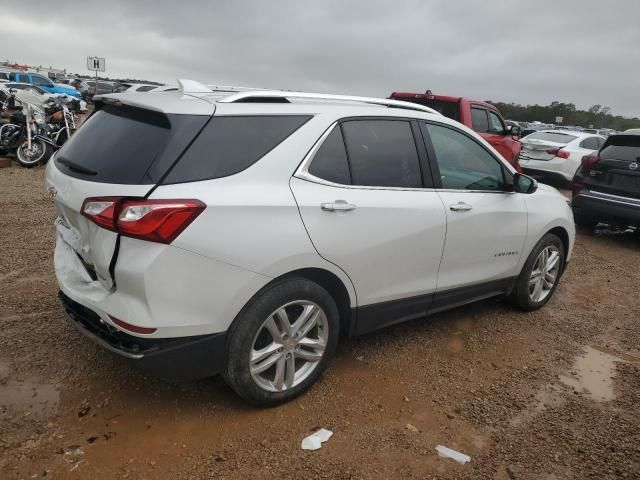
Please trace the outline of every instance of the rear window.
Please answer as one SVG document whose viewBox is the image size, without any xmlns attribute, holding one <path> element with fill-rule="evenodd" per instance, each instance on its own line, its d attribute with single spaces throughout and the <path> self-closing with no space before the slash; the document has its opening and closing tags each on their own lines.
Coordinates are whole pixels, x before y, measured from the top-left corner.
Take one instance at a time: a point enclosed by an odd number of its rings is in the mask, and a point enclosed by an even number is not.
<svg viewBox="0 0 640 480">
<path fill-rule="evenodd" d="M 454 120 L 459 120 L 459 103 L 454 101 L 444 101 L 435 99 L 419 98 L 406 98 L 402 97 L 397 99 L 400 100 L 415 103 L 429 107 L 437 111 L 443 115 Z"/>
<path fill-rule="evenodd" d="M 557 143 L 566 144 L 576 139 L 577 137 L 569 134 L 556 132 L 536 132 L 527 136 L 527 140 L 536 139 L 536 140 L 549 141 Z"/>
<path fill-rule="evenodd" d="M 632 161 L 638 161 L 640 158 L 640 135 L 614 135 L 607 138 L 599 156 L 614 159 Z"/>
<path fill-rule="evenodd" d="M 119 184 L 155 184 L 175 161 L 188 144 L 197 134 L 209 117 L 205 116 L 179 115 L 169 115 L 135 108 L 106 106 L 92 115 L 58 152 L 55 158 L 56 166 L 68 175 L 88 181 Z"/>
<path fill-rule="evenodd" d="M 206 127 L 167 176 L 163 184 L 179 183 L 212 179 L 229 176 L 240 172 L 254 164 L 309 120 L 311 116 L 284 115 L 272 116 L 227 116 L 213 117 Z"/>
</svg>

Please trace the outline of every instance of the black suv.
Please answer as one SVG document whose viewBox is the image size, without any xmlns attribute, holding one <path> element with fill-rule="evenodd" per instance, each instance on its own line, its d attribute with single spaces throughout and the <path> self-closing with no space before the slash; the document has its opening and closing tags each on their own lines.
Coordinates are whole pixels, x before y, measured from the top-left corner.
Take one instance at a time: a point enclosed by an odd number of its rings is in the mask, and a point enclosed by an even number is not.
<svg viewBox="0 0 640 480">
<path fill-rule="evenodd" d="M 640 228 L 640 135 L 628 134 L 610 135 L 598 152 L 582 158 L 582 163 L 572 181 L 573 193 L 572 205 L 576 224 L 593 229 L 599 221 L 615 227 L 633 227 Z"/>
</svg>

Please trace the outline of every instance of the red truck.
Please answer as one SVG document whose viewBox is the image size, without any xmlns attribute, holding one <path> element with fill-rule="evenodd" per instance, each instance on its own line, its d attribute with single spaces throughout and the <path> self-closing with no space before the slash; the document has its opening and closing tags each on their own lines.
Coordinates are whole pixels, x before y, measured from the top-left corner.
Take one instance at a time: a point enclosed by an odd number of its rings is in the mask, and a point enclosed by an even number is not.
<svg viewBox="0 0 640 480">
<path fill-rule="evenodd" d="M 520 133 L 519 127 L 513 127 L 507 126 L 501 114 L 497 108 L 489 103 L 466 98 L 432 94 L 428 89 L 424 94 L 405 92 L 393 92 L 388 98 L 416 103 L 427 106 L 436 110 L 445 116 L 455 120 L 474 130 L 486 140 L 508 161 L 521 173 L 522 169 L 518 162 L 521 146 L 518 140 Z"/>
</svg>

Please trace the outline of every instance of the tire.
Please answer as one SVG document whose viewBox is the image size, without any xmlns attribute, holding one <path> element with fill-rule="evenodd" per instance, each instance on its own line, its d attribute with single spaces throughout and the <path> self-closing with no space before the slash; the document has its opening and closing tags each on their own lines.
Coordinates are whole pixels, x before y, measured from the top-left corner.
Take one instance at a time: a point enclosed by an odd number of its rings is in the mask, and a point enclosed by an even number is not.
<svg viewBox="0 0 640 480">
<path fill-rule="evenodd" d="M 334 354 L 338 341 L 340 325 L 338 309 L 333 299 L 326 290 L 316 283 L 300 277 L 290 277 L 268 286 L 256 295 L 237 316 L 228 332 L 225 370 L 223 375 L 226 381 L 235 392 L 248 402 L 261 406 L 271 406 L 289 401 L 306 391 L 323 373 Z M 303 343 L 296 345 L 295 326 L 297 320 L 303 318 L 303 312 L 307 312 L 308 319 L 316 318 L 316 324 L 304 338 Z M 305 320 L 297 333 L 304 333 L 305 327 L 314 322 Z M 261 358 L 257 351 L 269 356 Z M 310 355 L 318 361 L 306 360 Z M 251 362 L 251 356 L 261 360 Z M 294 377 L 289 375 L 291 371 L 296 372 Z M 282 316 L 283 307 L 286 317 Z M 285 322 L 292 328 L 287 329 Z M 272 365 L 260 372 L 267 365 Z"/>
<path fill-rule="evenodd" d="M 510 296 L 511 303 L 515 306 L 525 311 L 530 311 L 538 309 L 545 305 L 552 297 L 556 289 L 563 271 L 566 252 L 565 254 L 564 246 L 560 238 L 554 234 L 548 233 L 542 237 L 532 250 L 520 274 L 517 279 L 513 290 Z M 540 259 L 543 251 L 557 253 L 557 262 L 554 267 L 549 273 L 550 275 L 554 274 L 554 279 L 551 288 L 547 288 L 551 277 L 541 274 L 539 275 L 540 281 L 532 285 L 534 270 L 541 271 L 541 262 L 544 262 L 544 258 Z M 540 296 L 536 295 L 538 283 L 542 284 Z"/>
<path fill-rule="evenodd" d="M 53 149 L 51 145 L 39 139 L 34 139 L 32 142 L 32 148 L 33 152 L 29 152 L 27 149 L 27 143 L 21 144 L 16 151 L 17 161 L 20 165 L 26 168 L 31 168 L 41 163 L 45 163 L 51 156 L 53 152 Z"/>
</svg>

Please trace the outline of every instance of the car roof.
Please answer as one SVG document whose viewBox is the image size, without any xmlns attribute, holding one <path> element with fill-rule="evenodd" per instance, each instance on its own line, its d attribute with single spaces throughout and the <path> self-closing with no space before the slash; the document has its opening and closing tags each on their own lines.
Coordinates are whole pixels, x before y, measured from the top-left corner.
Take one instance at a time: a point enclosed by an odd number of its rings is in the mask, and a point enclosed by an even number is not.
<svg viewBox="0 0 640 480">
<path fill-rule="evenodd" d="M 424 118 L 435 118 L 448 124 L 447 118 L 437 113 L 431 113 L 413 108 L 413 104 L 406 108 L 394 108 L 355 101 L 328 101 L 309 98 L 300 99 L 293 98 L 280 102 L 267 101 L 263 98 L 256 98 L 254 102 L 250 101 L 242 101 L 231 103 L 224 101 L 236 92 L 183 92 L 179 91 L 143 92 L 126 92 L 95 96 L 96 100 L 106 103 L 120 103 L 170 114 L 212 115 L 215 111 L 217 115 L 238 114 L 315 114 L 339 112 L 341 116 L 358 115 L 373 115 Z M 255 92 L 257 97 L 262 92 Z"/>
</svg>

